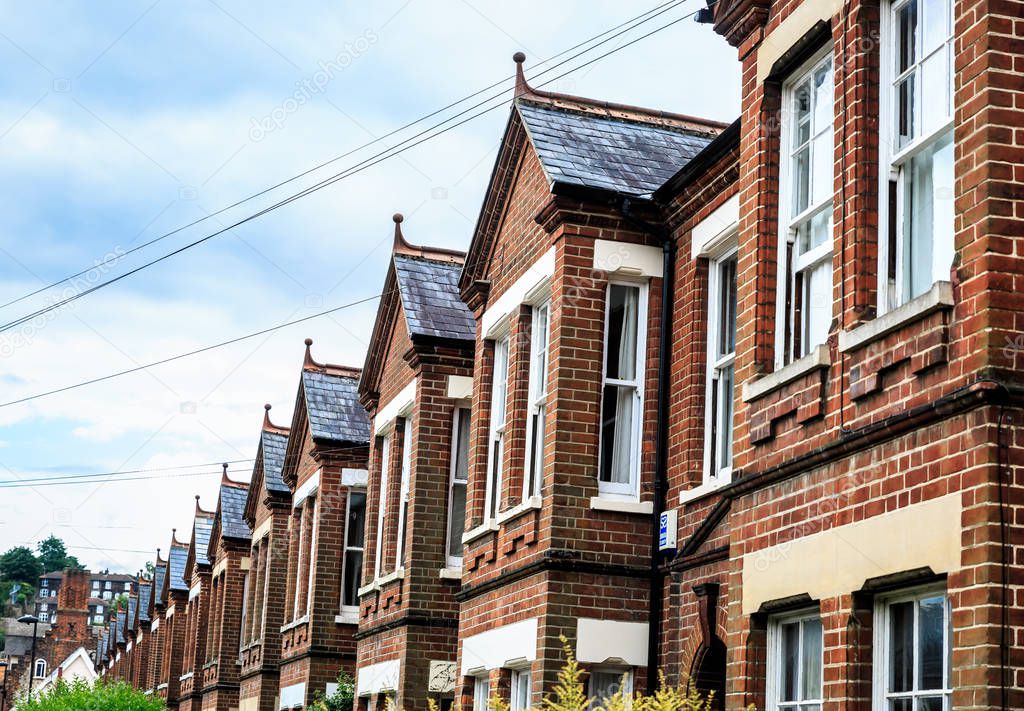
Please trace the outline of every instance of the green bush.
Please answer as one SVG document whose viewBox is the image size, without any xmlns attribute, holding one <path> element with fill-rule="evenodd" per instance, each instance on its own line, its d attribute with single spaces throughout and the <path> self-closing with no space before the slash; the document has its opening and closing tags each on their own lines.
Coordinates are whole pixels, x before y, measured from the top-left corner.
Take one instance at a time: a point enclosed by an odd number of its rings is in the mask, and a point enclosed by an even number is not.
<svg viewBox="0 0 1024 711">
<path fill-rule="evenodd" d="M 17 704 L 18 711 L 166 711 L 166 706 L 161 698 L 140 692 L 121 682 L 109 683 L 98 681 L 93 685 L 88 684 L 80 679 L 70 684 L 60 681 L 47 689 L 43 693 L 28 700 L 24 699 Z"/>
<path fill-rule="evenodd" d="M 347 673 L 342 671 L 337 680 L 338 684 L 337 690 L 329 696 L 319 693 L 311 707 L 311 711 L 353 711 L 355 695 L 355 686 L 354 679 Z"/>
</svg>

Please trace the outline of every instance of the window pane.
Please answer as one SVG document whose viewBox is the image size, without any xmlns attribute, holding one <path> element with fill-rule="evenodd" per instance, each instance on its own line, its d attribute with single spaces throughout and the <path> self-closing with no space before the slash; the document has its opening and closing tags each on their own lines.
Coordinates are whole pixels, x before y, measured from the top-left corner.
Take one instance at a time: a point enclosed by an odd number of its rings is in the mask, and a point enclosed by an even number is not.
<svg viewBox="0 0 1024 711">
<path fill-rule="evenodd" d="M 901 602 L 890 606 L 889 692 L 911 691 L 913 687 L 914 661 L 914 602 Z"/>
<path fill-rule="evenodd" d="M 919 670 L 919 689 L 924 690 L 945 688 L 943 681 L 945 642 L 945 599 L 942 595 L 921 600 L 919 611 L 919 650 L 918 654 Z"/>
<path fill-rule="evenodd" d="M 923 697 L 919 699 L 918 711 L 943 711 L 943 697 L 939 696 L 934 696 L 932 697 Z"/>
<path fill-rule="evenodd" d="M 780 677 L 780 701 L 797 701 L 797 688 L 799 645 L 799 623 L 792 623 L 781 626 L 782 646 Z"/>
<path fill-rule="evenodd" d="M 457 420 L 457 425 L 455 459 L 455 479 L 461 481 L 468 481 L 468 465 L 470 434 L 470 408 L 459 408 L 456 414 Z"/>
<path fill-rule="evenodd" d="M 629 483 L 632 459 L 635 388 L 628 386 L 605 385 L 602 406 L 603 420 L 601 438 L 602 448 L 600 480 L 613 483 Z"/>
<path fill-rule="evenodd" d="M 900 699 L 895 699 L 890 701 L 889 707 L 891 711 L 914 711 L 913 706 L 913 700 L 909 698 L 902 698 Z"/>
<path fill-rule="evenodd" d="M 804 287 L 803 302 L 803 328 L 804 336 L 800 356 L 808 354 L 816 345 L 825 343 L 832 318 L 832 263 L 829 257 L 805 273 L 803 281 Z"/>
<path fill-rule="evenodd" d="M 507 398 L 508 354 L 509 344 L 507 340 L 501 340 L 495 343 L 492 400 L 492 416 L 494 421 L 491 425 L 499 427 L 504 424 Z"/>
<path fill-rule="evenodd" d="M 349 508 L 346 537 L 347 537 L 347 546 L 361 548 L 364 542 L 365 524 L 366 498 L 365 492 L 359 491 L 350 491 L 349 496 Z"/>
<path fill-rule="evenodd" d="M 897 11 L 896 20 L 896 40 L 897 44 L 896 57 L 896 72 L 898 76 L 909 69 L 916 61 L 916 47 L 915 43 L 917 31 L 917 7 L 916 0 L 911 0 Z"/>
<path fill-rule="evenodd" d="M 363 553 L 361 550 L 350 550 L 345 553 L 343 592 L 343 600 L 342 604 L 346 606 L 358 606 L 358 588 L 360 587 Z"/>
<path fill-rule="evenodd" d="M 948 61 L 946 51 L 942 50 L 931 55 L 921 64 L 920 75 L 921 106 L 926 107 L 921 113 L 921 135 L 925 135 L 942 126 L 950 117 L 950 92 L 951 86 Z"/>
<path fill-rule="evenodd" d="M 826 64 L 816 70 L 813 79 L 814 105 L 814 133 L 824 132 L 831 135 L 833 126 L 834 108 L 834 83 L 831 57 Z"/>
<path fill-rule="evenodd" d="M 737 289 L 736 273 L 737 259 L 733 257 L 721 262 L 719 267 L 720 297 L 719 313 L 720 317 L 718 326 L 719 332 L 719 338 L 718 353 L 719 357 L 733 353 L 735 349 L 736 319 Z"/>
<path fill-rule="evenodd" d="M 532 344 L 534 353 L 533 364 L 532 383 L 533 387 L 532 392 L 533 400 L 546 393 L 548 333 L 548 309 L 546 305 L 535 309 L 532 336 Z"/>
<path fill-rule="evenodd" d="M 531 417 L 532 435 L 528 489 L 528 495 L 532 495 L 540 489 L 540 478 L 543 473 L 543 462 L 545 434 L 545 409 L 542 405 Z"/>
<path fill-rule="evenodd" d="M 952 133 L 947 134 L 911 159 L 906 173 L 904 211 L 904 275 L 905 300 L 909 300 L 927 291 L 935 280 L 948 280 L 953 258 L 953 156 Z"/>
<path fill-rule="evenodd" d="M 812 619 L 804 622 L 802 626 L 803 632 L 802 687 L 801 699 L 821 699 L 823 694 L 822 689 L 822 638 L 823 632 L 820 620 Z"/>
<path fill-rule="evenodd" d="M 732 435 L 734 380 L 734 367 L 731 365 L 719 370 L 718 388 L 719 392 L 716 398 L 715 406 L 718 412 L 719 421 L 716 428 L 718 439 L 716 443 L 716 451 L 718 455 L 718 470 L 731 467 L 732 461 Z"/>
<path fill-rule="evenodd" d="M 640 287 L 612 284 L 609 289 L 608 298 L 608 324 L 606 366 L 606 377 L 624 380 L 632 380 L 636 379 L 638 310 Z"/>
<path fill-rule="evenodd" d="M 922 55 L 926 55 L 934 50 L 944 43 L 950 34 L 950 29 L 948 15 L 949 0 L 923 0 L 922 5 L 921 31 L 922 41 Z M 926 100 L 924 106 L 928 105 Z"/>
<path fill-rule="evenodd" d="M 629 688 L 623 688 L 623 681 L 625 676 L 625 672 L 613 671 L 595 671 L 591 673 L 589 694 L 595 701 L 604 701 L 612 697 L 621 690 L 626 694 Z"/>
<path fill-rule="evenodd" d="M 811 203 L 817 205 L 832 198 L 834 188 L 833 175 L 834 158 L 833 149 L 833 136 L 830 126 L 829 130 L 825 131 L 814 138 L 812 145 L 813 165 L 813 176 L 811 190 Z"/>
<path fill-rule="evenodd" d="M 810 146 L 806 146 L 796 153 L 793 160 L 793 203 L 792 214 L 796 215 L 806 210 L 809 205 L 810 181 Z"/>
<path fill-rule="evenodd" d="M 455 483 L 452 488 L 451 502 L 450 525 L 448 540 L 448 555 L 454 557 L 462 557 L 462 536 L 464 532 L 466 497 L 466 483 Z"/>
<path fill-rule="evenodd" d="M 797 242 L 798 254 L 804 254 L 825 243 L 831 239 L 831 210 L 825 209 L 816 213 L 808 220 L 798 225 L 797 230 Z"/>
</svg>

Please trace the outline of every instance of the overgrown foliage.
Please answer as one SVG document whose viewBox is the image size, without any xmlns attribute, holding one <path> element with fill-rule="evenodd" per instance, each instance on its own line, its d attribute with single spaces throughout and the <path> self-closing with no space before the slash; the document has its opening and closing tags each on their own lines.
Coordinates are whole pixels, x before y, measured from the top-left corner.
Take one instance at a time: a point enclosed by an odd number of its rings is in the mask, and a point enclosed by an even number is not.
<svg viewBox="0 0 1024 711">
<path fill-rule="evenodd" d="M 311 706 L 309 711 L 353 711 L 355 696 L 355 681 L 347 672 L 342 671 L 337 680 L 338 686 L 334 693 L 330 695 L 319 693 Z"/>
<path fill-rule="evenodd" d="M 98 681 L 93 686 L 79 679 L 70 684 L 59 681 L 39 695 L 19 702 L 17 707 L 19 711 L 166 711 L 166 704 L 158 697 L 142 693 L 121 682 L 109 683 Z"/>
</svg>

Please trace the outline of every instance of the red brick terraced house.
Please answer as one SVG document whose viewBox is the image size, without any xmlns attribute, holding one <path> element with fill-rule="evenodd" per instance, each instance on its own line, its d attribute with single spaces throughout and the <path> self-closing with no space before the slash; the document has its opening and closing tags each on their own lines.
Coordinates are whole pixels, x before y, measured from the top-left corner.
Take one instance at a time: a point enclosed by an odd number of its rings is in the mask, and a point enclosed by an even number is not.
<svg viewBox="0 0 1024 711">
<path fill-rule="evenodd" d="M 212 623 L 210 613 L 210 589 L 212 566 L 209 550 L 215 512 L 200 508 L 199 496 L 196 497 L 194 522 L 183 576 L 189 586 L 184 612 L 184 637 L 182 667 L 180 676 L 179 707 L 182 711 L 200 711 L 202 700 L 203 670 L 205 666 L 208 631 Z"/>
<path fill-rule="evenodd" d="M 692 667 L 699 644 L 715 626 L 726 649 L 728 707 L 919 710 L 1021 708 L 1020 539 L 1012 535 L 1020 515 L 1020 247 L 1024 232 L 1024 84 L 1024 4 L 946 0 L 871 0 L 844 2 L 721 0 L 701 15 L 737 50 L 742 66 L 742 112 L 738 135 L 738 197 L 701 220 L 685 214 L 686 195 L 665 195 L 680 253 L 722 280 L 731 245 L 735 246 L 735 294 L 724 295 L 710 278 L 708 340 L 735 302 L 735 337 L 704 347 L 708 379 L 734 388 L 731 458 L 674 478 L 667 502 L 676 508 L 682 535 L 678 557 L 666 565 L 666 594 L 682 622 L 670 649 L 682 671 Z M 694 334 L 682 320 L 673 326 L 679 338 Z M 701 567 L 700 549 L 719 563 Z M 707 397 L 690 411 L 712 411 Z"/>
<path fill-rule="evenodd" d="M 644 689 L 650 654 L 650 600 L 657 562 L 652 552 L 665 481 L 654 443 L 667 415 L 656 407 L 666 386 L 660 357 L 664 273 L 673 243 L 649 224 L 661 216 L 651 194 L 704 149 L 726 126 L 702 119 L 532 90 L 522 76 L 522 55 L 517 55 L 517 94 L 468 253 L 459 288 L 477 324 L 461 602 L 457 675 L 464 708 L 485 709 L 488 696 L 501 695 L 517 710 L 538 705 L 564 660 L 560 635 L 569 639 L 588 672 L 588 692 L 604 698 L 624 680 L 629 688 Z"/>
<path fill-rule="evenodd" d="M 285 456 L 282 477 L 292 494 L 287 563 L 285 574 L 284 622 L 281 629 L 280 708 L 304 708 L 320 693 L 333 692 L 340 671 L 355 672 L 357 615 L 340 614 L 342 575 L 350 495 L 365 490 L 370 432 L 368 417 L 358 399 L 359 369 L 315 362 L 310 352 L 312 341 L 308 338 Z"/>
<path fill-rule="evenodd" d="M 155 558 L 152 585 L 152 590 L 147 607 L 149 620 L 149 650 L 147 663 L 144 675 L 138 688 L 152 694 L 157 694 L 158 681 L 163 662 L 164 644 L 164 632 L 167 628 L 164 624 L 164 611 L 165 607 L 163 595 L 164 582 L 167 576 L 167 563 L 161 556 L 161 550 L 157 549 Z"/>
<path fill-rule="evenodd" d="M 395 216 L 394 247 L 358 392 L 370 415 L 374 434 L 368 490 L 350 494 L 341 604 L 342 615 L 359 614 L 357 692 L 361 708 L 383 708 L 381 695 L 390 695 L 399 707 L 425 708 L 428 695 L 446 709 L 454 701 L 459 606 L 456 597 L 462 574 L 462 547 L 469 454 L 473 356 L 476 330 L 473 316 L 460 299 L 458 284 L 464 258 L 461 252 L 412 246 L 402 236 L 400 215 Z"/>
<path fill-rule="evenodd" d="M 150 655 L 152 641 L 150 615 L 149 611 L 152 595 L 153 581 L 140 578 L 137 583 L 138 599 L 133 620 L 130 626 L 130 636 L 133 647 L 131 654 L 131 674 L 128 682 L 135 688 L 145 690 L 149 688 L 148 677 L 151 660 Z"/>
<path fill-rule="evenodd" d="M 160 630 L 163 652 L 156 687 L 157 692 L 166 702 L 169 708 L 173 711 L 179 708 L 181 681 L 186 654 L 190 648 L 186 646 L 189 587 L 185 572 L 189 554 L 189 544 L 180 542 L 176 538 L 176 532 L 172 532 L 172 538 L 168 553 L 166 572 L 162 589 L 163 616 L 160 625 Z"/>
<path fill-rule="evenodd" d="M 135 641 L 134 626 L 138 610 L 138 600 L 137 593 L 133 593 L 128 599 L 124 624 L 125 645 L 124 650 L 124 667 L 123 676 L 125 681 L 130 684 L 134 684 L 134 677 L 137 660 L 137 653 Z"/>
<path fill-rule="evenodd" d="M 252 531 L 249 557 L 251 561 L 247 581 L 246 606 L 241 625 L 240 677 L 241 681 L 239 711 L 278 711 L 280 631 L 284 618 L 289 536 L 288 529 L 291 513 L 291 491 L 281 478 L 289 430 L 274 425 L 269 417 L 270 405 L 266 405 L 265 413 L 252 476 L 244 509 L 245 521 Z"/>
<path fill-rule="evenodd" d="M 127 667 L 128 661 L 126 655 L 127 640 L 126 635 L 126 625 L 127 613 L 126 609 L 119 609 L 113 616 L 112 624 L 114 628 L 111 640 L 113 660 L 112 677 L 123 682 L 127 677 Z"/>
<path fill-rule="evenodd" d="M 227 463 L 224 467 L 208 550 L 208 556 L 212 565 L 208 607 L 208 625 L 198 633 L 206 635 L 205 650 L 205 662 L 202 667 L 200 690 L 202 695 L 201 708 L 205 711 L 226 711 L 239 707 L 240 636 L 249 592 L 248 585 L 250 559 L 251 531 L 244 519 L 243 514 L 248 492 L 248 484 L 232 481 L 227 475 Z"/>
</svg>

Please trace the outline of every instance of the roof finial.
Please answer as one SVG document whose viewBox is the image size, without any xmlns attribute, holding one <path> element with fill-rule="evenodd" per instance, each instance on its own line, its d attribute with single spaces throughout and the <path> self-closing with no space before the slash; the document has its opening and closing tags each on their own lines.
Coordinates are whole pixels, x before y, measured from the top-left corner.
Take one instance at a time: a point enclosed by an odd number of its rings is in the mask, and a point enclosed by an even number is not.
<svg viewBox="0 0 1024 711">
<path fill-rule="evenodd" d="M 532 89 L 528 84 L 525 77 L 523 65 L 526 59 L 526 55 L 521 51 L 517 51 L 513 56 L 513 60 L 516 64 L 516 72 L 515 95 L 516 98 L 525 94 L 532 93 Z"/>
<path fill-rule="evenodd" d="M 304 368 L 311 367 L 317 367 L 319 364 L 312 358 L 311 351 L 311 347 L 313 343 L 313 339 L 307 337 L 304 342 L 305 344 L 305 352 L 303 366 Z"/>
<path fill-rule="evenodd" d="M 265 411 L 263 425 L 264 429 L 272 428 L 273 426 L 269 418 L 269 413 L 272 407 L 268 402 L 264 406 Z"/>
<path fill-rule="evenodd" d="M 229 483 L 230 481 L 228 474 L 228 463 L 222 463 L 222 483 Z"/>
<path fill-rule="evenodd" d="M 396 212 L 392 217 L 394 224 L 394 232 L 393 251 L 399 251 L 401 248 L 409 246 L 404 237 L 401 227 L 404 217 L 401 213 Z"/>
</svg>

